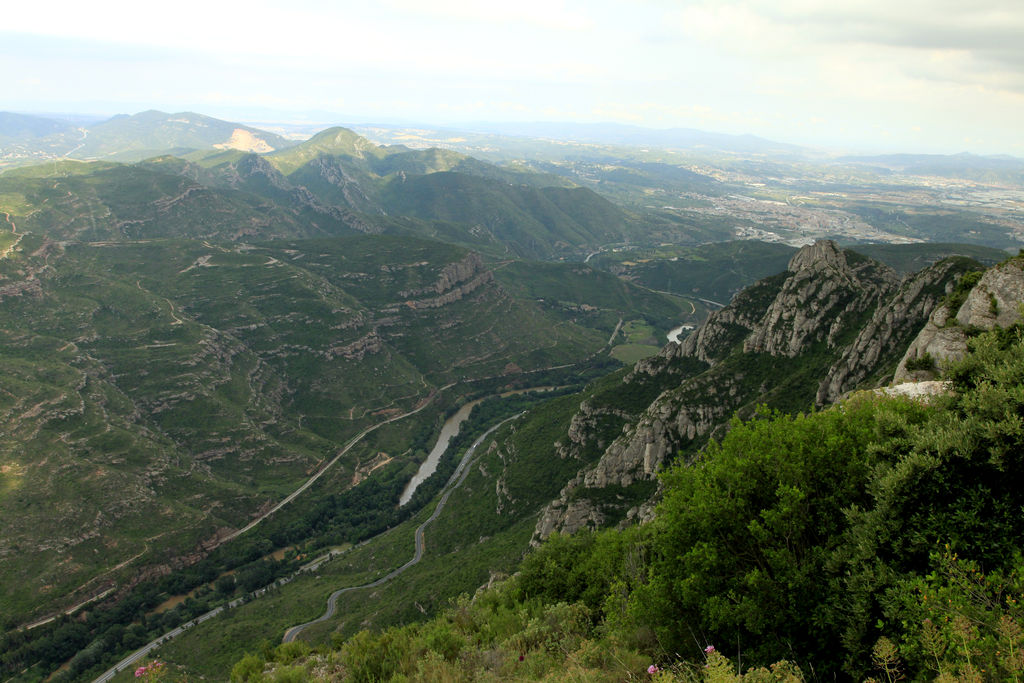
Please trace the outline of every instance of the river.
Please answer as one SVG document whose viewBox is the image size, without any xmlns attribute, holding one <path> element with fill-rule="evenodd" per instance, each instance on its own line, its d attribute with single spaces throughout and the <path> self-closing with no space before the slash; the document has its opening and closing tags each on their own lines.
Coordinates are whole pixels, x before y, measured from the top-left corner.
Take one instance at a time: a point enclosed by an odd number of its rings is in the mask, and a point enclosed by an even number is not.
<svg viewBox="0 0 1024 683">
<path fill-rule="evenodd" d="M 408 483 L 400 497 L 399 505 L 403 506 L 409 502 L 418 486 L 428 479 L 437 469 L 440 459 L 447 449 L 451 439 L 458 434 L 461 425 L 469 416 L 473 408 L 485 399 L 478 399 L 464 405 L 453 415 L 447 419 L 443 425 L 437 441 L 417 472 Z"/>
<path fill-rule="evenodd" d="M 284 642 L 291 642 L 307 626 L 330 618 L 334 613 L 336 601 L 341 594 L 347 591 L 376 586 L 388 581 L 420 561 L 425 550 L 424 531 L 426 526 L 437 518 L 454 489 L 461 484 L 469 470 L 468 465 L 476 449 L 491 434 L 504 424 L 522 415 L 522 413 L 505 419 L 492 426 L 469 447 L 449 481 L 432 515 L 417 528 L 414 535 L 414 556 L 410 561 L 371 583 L 339 589 L 329 597 L 326 614 L 311 622 L 290 628 L 285 633 Z M 237 598 L 171 630 L 126 657 L 95 679 L 93 683 L 107 683 L 120 672 L 127 670 L 160 645 L 194 627 L 230 609 L 240 606 L 250 599 L 264 595 L 272 585 L 282 586 L 290 582 L 301 572 L 314 571 L 320 564 L 336 554 L 333 549 L 330 553 L 303 567 L 288 577 L 278 579 L 271 584 L 241 598 Z M 401 504 L 407 503 L 406 493 L 410 499 L 417 486 L 436 470 L 439 459 L 475 405 L 490 397 L 486 397 L 467 404 L 446 421 L 437 442 L 428 459 L 407 486 Z M 504 392 L 498 396 L 506 396 L 534 391 L 552 391 L 561 387 L 545 386 Z M 429 472 L 423 474 L 431 457 L 434 461 Z"/>
<path fill-rule="evenodd" d="M 460 426 L 469 416 L 475 406 L 491 396 L 469 402 L 463 406 L 453 415 L 447 419 L 443 425 L 437 441 L 415 475 L 411 478 L 400 497 L 399 506 L 403 506 L 410 501 L 417 488 L 435 472 L 441 458 L 446 451 L 451 441 L 459 432 Z M 532 392 L 546 392 L 555 390 L 560 387 L 548 386 L 543 386 L 509 391 L 496 395 L 503 398 L 508 396 Z"/>
</svg>

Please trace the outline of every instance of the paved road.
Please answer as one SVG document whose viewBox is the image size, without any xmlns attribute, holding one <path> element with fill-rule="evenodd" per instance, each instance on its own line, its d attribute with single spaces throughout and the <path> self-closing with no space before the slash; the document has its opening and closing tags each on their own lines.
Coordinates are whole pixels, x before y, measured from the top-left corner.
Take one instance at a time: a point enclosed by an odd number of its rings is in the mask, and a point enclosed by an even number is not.
<svg viewBox="0 0 1024 683">
<path fill-rule="evenodd" d="M 324 615 L 312 621 L 290 628 L 285 634 L 283 642 L 291 642 L 308 626 L 330 619 L 335 613 L 337 600 L 345 592 L 378 586 L 392 579 L 420 561 L 425 551 L 425 528 L 439 516 L 452 492 L 461 485 L 469 471 L 468 466 L 477 448 L 488 436 L 505 423 L 522 415 L 521 413 L 492 426 L 470 446 L 446 485 L 446 489 L 431 516 L 416 529 L 414 555 L 411 560 L 384 576 L 370 583 L 340 589 L 330 595 Z M 227 609 L 235 608 L 244 603 L 245 598 L 240 598 L 212 610 L 162 635 L 126 657 L 94 680 L 94 683 L 106 683 L 114 678 L 119 672 L 132 669 L 156 648 L 193 627 L 215 617 Z M 317 570 L 324 562 L 339 553 L 332 551 L 299 569 L 295 574 L 275 582 L 272 586 L 286 585 L 300 573 Z M 263 588 L 246 597 L 257 598 L 266 593 L 267 588 Z"/>
<path fill-rule="evenodd" d="M 255 519 L 244 527 L 224 538 L 221 543 L 229 541 L 247 532 L 292 501 L 312 485 L 344 455 L 367 435 L 383 426 L 410 416 L 421 411 L 431 403 L 430 397 L 418 407 L 405 413 L 389 418 L 364 429 L 356 435 L 336 454 L 334 458 L 298 488 L 267 512 Z M 438 389 L 435 394 L 442 392 L 455 385 L 454 381 Z"/>
<path fill-rule="evenodd" d="M 478 446 L 493 432 L 507 422 L 520 416 L 525 413 L 520 413 L 492 426 L 469 447 L 446 485 L 446 489 L 430 517 L 417 527 L 414 537 L 414 555 L 408 562 L 375 581 L 360 585 L 343 588 L 332 593 L 327 600 L 327 607 L 323 615 L 309 622 L 292 627 L 285 632 L 282 642 L 293 642 L 303 630 L 314 624 L 326 621 L 335 615 L 338 598 L 346 592 L 379 586 L 389 581 L 421 561 L 425 548 L 425 528 L 439 516 L 450 496 L 463 482 L 469 471 L 469 465 Z"/>
<path fill-rule="evenodd" d="M 613 346 L 615 338 L 619 333 L 621 329 L 623 323 L 623 319 L 624 318 L 620 317 L 617 324 L 608 341 L 606 346 Z"/>
<path fill-rule="evenodd" d="M 120 661 L 116 665 L 94 680 L 94 683 L 105 683 L 110 680 L 121 671 L 129 669 L 149 654 L 152 650 L 196 625 L 200 624 L 216 616 L 225 610 L 225 606 L 220 606 L 164 634 L 159 638 L 151 642 Z M 230 602 L 226 607 L 234 607 L 243 603 L 242 599 Z"/>
<path fill-rule="evenodd" d="M 105 683 L 113 678 L 118 673 L 133 667 L 153 650 L 168 641 L 180 635 L 193 627 L 217 616 L 226 610 L 235 608 L 243 604 L 248 600 L 263 596 L 270 588 L 282 586 L 293 580 L 298 573 L 318 568 L 320 564 L 333 555 L 336 551 L 332 551 L 325 556 L 299 569 L 295 574 L 279 580 L 244 597 L 235 599 L 224 605 L 217 607 L 174 629 L 165 633 L 123 659 L 110 669 L 94 680 L 94 683 Z"/>
</svg>

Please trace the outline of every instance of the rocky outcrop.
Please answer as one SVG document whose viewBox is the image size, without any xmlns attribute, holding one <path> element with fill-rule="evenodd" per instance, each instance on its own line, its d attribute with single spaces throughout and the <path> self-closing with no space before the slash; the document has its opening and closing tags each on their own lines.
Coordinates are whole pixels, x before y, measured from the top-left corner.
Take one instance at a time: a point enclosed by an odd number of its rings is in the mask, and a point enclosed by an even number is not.
<svg viewBox="0 0 1024 683">
<path fill-rule="evenodd" d="M 963 303 L 954 314 L 946 305 L 939 306 L 931 315 L 928 321 L 909 347 L 900 362 L 893 377 L 894 382 L 932 380 L 945 364 L 963 357 L 967 350 L 968 331 L 973 328 L 990 329 L 997 326 L 1007 327 L 1021 320 L 1024 295 L 1024 259 L 1018 257 L 988 270 L 970 291 Z M 914 359 L 931 358 L 934 367 L 914 367 Z"/>
<path fill-rule="evenodd" d="M 325 356 L 329 361 L 339 356 L 348 360 L 361 360 L 368 354 L 376 354 L 383 350 L 383 341 L 375 329 L 368 334 L 351 343 L 341 346 L 329 348 L 325 354 Z"/>
<path fill-rule="evenodd" d="M 820 240 L 813 245 L 802 249 L 791 259 L 788 269 L 792 273 L 758 325 L 744 343 L 744 352 L 763 352 L 775 356 L 794 357 L 805 351 L 814 343 L 824 341 L 829 348 L 835 348 L 841 335 L 867 311 L 874 309 L 880 301 L 894 293 L 899 281 L 895 271 L 879 263 L 841 249 L 830 240 Z"/>
<path fill-rule="evenodd" d="M 948 394 L 952 391 L 949 383 L 941 381 L 923 381 L 919 382 L 913 382 L 903 383 L 874 390 L 884 396 L 900 396 L 926 402 L 933 397 Z"/>
<path fill-rule="evenodd" d="M 484 270 L 484 266 L 481 256 L 475 252 L 470 252 L 462 259 L 448 264 L 441 269 L 437 279 L 430 285 L 413 289 L 399 291 L 399 296 L 406 298 L 413 298 L 430 294 L 443 294 L 449 291 L 456 285 L 464 282 L 474 277 Z M 386 264 L 380 267 L 385 270 L 395 270 L 396 266 Z"/>
<path fill-rule="evenodd" d="M 416 310 L 438 308 L 462 299 L 482 286 L 492 282 L 494 277 L 491 271 L 485 269 L 481 257 L 476 252 L 470 252 L 465 258 L 447 265 L 442 269 L 436 281 L 431 286 L 398 292 L 401 296 L 410 298 L 403 304 Z M 437 294 L 428 298 L 419 299 L 415 298 L 427 294 Z"/>
<path fill-rule="evenodd" d="M 1024 301 L 1024 258 L 1019 257 L 987 270 L 975 287 L 971 290 L 963 304 L 956 313 L 957 323 L 964 327 L 976 327 L 988 330 L 997 327 L 1009 327 L 1021 319 L 1021 308 Z"/>
<path fill-rule="evenodd" d="M 551 503 L 545 510 L 537 524 L 534 535 L 534 546 L 540 539 L 544 539 L 557 530 L 562 533 L 570 534 L 582 528 L 600 526 L 604 521 L 604 516 L 590 501 L 583 499 L 571 503 L 561 497 Z"/>
<path fill-rule="evenodd" d="M 635 417 L 623 411 L 606 406 L 594 406 L 590 401 L 583 401 L 571 420 L 566 434 L 567 438 L 555 443 L 556 453 L 562 459 L 570 458 L 580 460 L 584 459 L 584 450 L 594 446 L 603 449 L 609 445 L 601 435 L 606 430 L 605 423 L 610 417 L 624 423 Z"/>
<path fill-rule="evenodd" d="M 947 306 L 941 305 L 932 313 L 924 327 L 907 349 L 894 374 L 893 382 L 921 381 L 933 379 L 936 375 L 936 371 L 948 362 L 963 357 L 967 349 L 967 337 L 965 329 L 949 322 L 956 319 L 951 317 Z M 912 368 L 908 369 L 908 364 L 915 359 L 932 358 L 932 367 Z"/>
<path fill-rule="evenodd" d="M 878 307 L 870 320 L 831 368 L 819 387 L 816 399 L 818 407 L 831 404 L 862 383 L 884 366 L 890 367 L 928 320 L 928 316 L 952 290 L 955 282 L 971 265 L 963 259 L 947 259 L 910 276 L 893 296 Z"/>
<path fill-rule="evenodd" d="M 597 518 L 604 515 L 581 491 L 612 486 L 628 487 L 636 482 L 655 480 L 663 463 L 675 454 L 684 443 L 705 436 L 733 413 L 743 397 L 734 379 L 727 374 L 710 371 L 685 381 L 678 389 L 665 393 L 649 407 L 635 424 L 626 424 L 620 436 L 609 445 L 595 465 L 580 472 L 563 488 L 558 497 L 543 510 L 535 529 L 533 542 L 538 543 L 554 530 L 571 534 L 581 528 L 602 523 Z M 583 442 L 591 435 L 584 430 L 575 438 Z"/>
<path fill-rule="evenodd" d="M 670 343 L 661 353 L 666 357 L 690 357 L 712 364 L 729 353 L 734 345 L 748 336 L 762 320 L 766 308 L 770 302 L 774 301 L 792 273 L 787 272 L 760 281 L 737 293 L 729 305 L 718 311 L 712 312 L 702 325 L 679 344 Z"/>
<path fill-rule="evenodd" d="M 711 314 L 702 326 L 681 344 L 670 343 L 658 356 L 638 363 L 628 381 L 674 379 L 660 395 L 634 420 L 626 423 L 595 464 L 578 473 L 542 512 L 532 540 L 538 542 L 555 530 L 569 532 L 602 522 L 606 509 L 587 498 L 587 490 L 614 486 L 626 488 L 638 482 L 655 480 L 662 465 L 682 452 L 692 458 L 707 437 L 726 427 L 728 419 L 742 409 L 749 412 L 759 403 L 791 405 L 794 393 L 810 406 L 816 393 L 825 401 L 859 383 L 883 362 L 895 363 L 898 347 L 917 332 L 933 304 L 945 294 L 945 285 L 964 269 L 946 263 L 901 284 L 895 272 L 884 265 L 840 249 L 832 242 L 820 241 L 797 252 L 785 273 L 766 279 L 738 293 L 726 308 Z M 642 519 L 651 514 L 651 505 L 633 503 L 632 518 Z M 828 380 L 818 387 L 819 378 L 831 366 Z M 821 371 L 807 372 L 808 362 Z M 586 440 L 584 432 L 569 441 Z M 584 418 L 572 422 L 586 425 Z"/>
</svg>

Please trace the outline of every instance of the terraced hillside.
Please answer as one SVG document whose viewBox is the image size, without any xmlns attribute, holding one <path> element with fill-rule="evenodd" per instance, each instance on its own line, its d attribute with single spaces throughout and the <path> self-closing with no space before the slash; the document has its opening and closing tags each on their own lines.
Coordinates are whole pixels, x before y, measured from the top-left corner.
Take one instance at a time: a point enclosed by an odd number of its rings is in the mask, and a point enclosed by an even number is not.
<svg viewBox="0 0 1024 683">
<path fill-rule="evenodd" d="M 5 615 L 27 615 L 44 604 L 68 604 L 117 583 L 112 568 L 133 560 L 136 566 L 183 562 L 282 497 L 318 468 L 349 437 L 370 424 L 417 407 L 438 388 L 462 379 L 507 375 L 577 360 L 604 346 L 606 335 L 507 294 L 476 254 L 444 244 L 382 236 L 250 244 L 176 240 L 111 243 L 58 242 L 30 233 L 0 263 L 0 353 L 5 371 L 0 379 L 0 491 L 2 603 Z M 340 462 L 341 471 L 351 479 L 356 463 Z"/>
<path fill-rule="evenodd" d="M 354 234 L 407 234 L 460 244 L 494 256 L 542 258 L 582 255 L 598 245 L 633 240 L 645 232 L 643 223 L 591 190 L 570 186 L 564 179 L 540 173 L 504 169 L 454 152 L 379 147 L 343 128 L 330 129 L 295 147 L 264 155 L 235 150 L 191 152 L 181 157 L 166 155 L 135 164 L 60 162 L 6 171 L 0 177 L 0 210 L 11 213 L 28 230 L 60 239 L 103 241 L 165 237 L 195 237 L 243 240 Z"/>
</svg>

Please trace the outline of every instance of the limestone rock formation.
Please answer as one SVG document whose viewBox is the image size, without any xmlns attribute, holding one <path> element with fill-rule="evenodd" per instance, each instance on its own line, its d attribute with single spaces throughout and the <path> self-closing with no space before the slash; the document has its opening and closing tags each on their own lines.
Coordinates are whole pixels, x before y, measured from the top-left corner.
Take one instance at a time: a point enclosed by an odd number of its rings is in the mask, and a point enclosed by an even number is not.
<svg viewBox="0 0 1024 683">
<path fill-rule="evenodd" d="M 837 345 L 840 335 L 866 311 L 875 308 L 880 300 L 892 295 L 898 283 L 898 277 L 893 270 L 879 263 L 842 250 L 832 241 L 820 240 L 813 245 L 802 249 L 790 260 L 789 269 L 792 273 L 756 328 L 744 343 L 744 352 L 764 352 L 774 356 L 795 357 L 817 342 L 824 341 L 831 349 Z"/>
<path fill-rule="evenodd" d="M 962 259 L 946 259 L 907 278 L 892 297 L 877 308 L 869 321 L 832 367 L 818 389 L 816 400 L 818 407 L 838 401 L 843 395 L 861 384 L 880 369 L 891 366 L 896 354 L 900 354 L 927 321 L 929 314 L 951 290 L 955 281 L 970 265 Z"/>
<path fill-rule="evenodd" d="M 480 287 L 493 281 L 492 271 L 485 269 L 480 255 L 471 251 L 465 258 L 447 265 L 441 271 L 438 278 L 432 285 L 414 290 L 400 291 L 399 295 L 410 298 L 403 304 L 411 308 L 420 309 L 437 308 L 460 300 Z M 426 294 L 437 294 L 426 298 L 415 298 Z"/>
<path fill-rule="evenodd" d="M 968 330 L 972 328 L 991 329 L 996 326 L 1007 327 L 1022 319 L 1021 305 L 1024 300 L 1024 259 L 1017 257 L 988 270 L 971 290 L 955 314 L 944 305 L 934 310 L 925 326 L 908 348 L 897 368 L 893 381 L 898 382 L 933 379 L 936 372 L 946 363 L 963 357 L 967 349 Z M 908 362 L 929 356 L 935 363 L 934 369 L 907 369 Z"/>
<path fill-rule="evenodd" d="M 1024 300 L 1024 258 L 1018 257 L 988 270 L 968 295 L 965 301 L 956 314 L 957 323 L 964 327 L 978 327 L 988 330 L 996 326 L 1008 327 L 1021 319 L 1021 307 Z"/>
<path fill-rule="evenodd" d="M 957 276 L 972 266 L 964 261 L 943 262 L 902 282 L 892 269 L 824 240 L 799 251 L 790 261 L 788 272 L 763 280 L 737 294 L 727 307 L 710 315 L 703 325 L 681 344 L 671 343 L 655 357 L 641 361 L 624 381 L 658 381 L 667 388 L 634 420 L 627 422 L 596 463 L 577 474 L 542 513 L 532 538 L 536 543 L 555 530 L 570 533 L 582 527 L 607 522 L 608 507 L 595 504 L 600 495 L 588 496 L 587 490 L 629 486 L 654 479 L 665 462 L 678 457 L 693 457 L 707 438 L 726 428 L 728 419 L 738 412 L 748 416 L 758 404 L 809 407 L 815 402 L 828 403 L 895 364 L 901 350 L 923 324 L 931 310 Z M 634 518 L 644 518 L 652 508 L 641 505 L 630 510 Z"/>
</svg>

